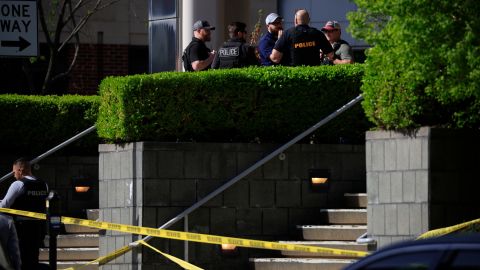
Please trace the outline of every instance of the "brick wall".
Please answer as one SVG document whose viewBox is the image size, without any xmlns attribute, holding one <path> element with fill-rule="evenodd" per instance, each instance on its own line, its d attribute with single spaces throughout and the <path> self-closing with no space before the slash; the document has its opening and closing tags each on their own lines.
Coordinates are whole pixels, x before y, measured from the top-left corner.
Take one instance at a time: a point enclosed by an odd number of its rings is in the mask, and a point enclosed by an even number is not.
<svg viewBox="0 0 480 270">
<path fill-rule="evenodd" d="M 98 86 L 100 82 L 104 77 L 113 75 L 117 76 L 128 75 L 128 61 L 129 45 L 121 45 L 105 44 L 101 45 L 95 44 L 81 44 L 75 66 L 69 78 L 69 93 L 74 94 L 78 93 L 83 94 L 96 94 L 98 90 Z M 68 52 L 68 58 L 73 59 L 74 53 L 74 49 L 71 45 Z"/>
</svg>

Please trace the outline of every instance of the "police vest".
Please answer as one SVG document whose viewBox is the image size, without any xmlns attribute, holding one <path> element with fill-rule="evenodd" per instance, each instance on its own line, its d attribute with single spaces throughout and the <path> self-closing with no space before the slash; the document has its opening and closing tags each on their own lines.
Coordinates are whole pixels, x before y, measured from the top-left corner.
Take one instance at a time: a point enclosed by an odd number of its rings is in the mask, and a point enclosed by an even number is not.
<svg viewBox="0 0 480 270">
<path fill-rule="evenodd" d="M 227 41 L 218 51 L 219 63 L 219 68 L 221 69 L 243 67 L 247 65 L 246 56 L 241 45 L 245 44 L 241 42 Z"/>
<path fill-rule="evenodd" d="M 24 183 L 23 193 L 18 196 L 15 200 L 11 207 L 11 208 L 20 210 L 36 212 L 45 213 L 46 209 L 46 205 L 45 201 L 48 195 L 48 188 L 45 182 L 39 179 L 35 180 L 30 180 L 24 178 L 20 180 Z"/>
<path fill-rule="evenodd" d="M 292 58 L 292 65 L 295 66 L 305 65 L 309 66 L 318 65 L 321 63 L 320 58 L 319 46 L 318 31 L 314 28 L 300 29 L 294 28 L 292 35 L 292 45 L 290 51 Z"/>
</svg>

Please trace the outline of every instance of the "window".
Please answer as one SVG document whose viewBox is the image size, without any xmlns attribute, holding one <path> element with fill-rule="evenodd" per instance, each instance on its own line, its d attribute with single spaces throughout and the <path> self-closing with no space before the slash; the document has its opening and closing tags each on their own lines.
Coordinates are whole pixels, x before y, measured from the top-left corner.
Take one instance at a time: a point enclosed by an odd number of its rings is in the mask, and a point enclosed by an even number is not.
<svg viewBox="0 0 480 270">
<path fill-rule="evenodd" d="M 427 251 L 423 252 L 415 252 L 398 255 L 393 255 L 389 257 L 383 258 L 366 266 L 361 270 L 422 270 L 433 269 L 432 267 L 437 263 L 441 253 L 440 251 Z"/>
<path fill-rule="evenodd" d="M 448 268 L 448 269 L 457 270 L 467 270 L 480 269 L 480 250 L 460 250 L 453 259 L 451 264 Z"/>
</svg>

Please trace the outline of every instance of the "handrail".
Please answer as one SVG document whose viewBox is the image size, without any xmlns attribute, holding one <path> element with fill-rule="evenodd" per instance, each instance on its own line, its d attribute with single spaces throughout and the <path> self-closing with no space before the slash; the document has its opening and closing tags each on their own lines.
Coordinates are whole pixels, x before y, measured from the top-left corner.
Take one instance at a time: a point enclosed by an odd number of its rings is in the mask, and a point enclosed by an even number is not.
<svg viewBox="0 0 480 270">
<path fill-rule="evenodd" d="M 36 158 L 30 161 L 31 164 L 34 164 L 45 158 L 55 152 L 62 148 L 79 139 L 95 130 L 97 128 L 94 126 L 92 126 L 78 134 L 63 142 L 44 153 L 39 156 Z M 9 178 L 13 173 L 14 172 L 10 172 L 2 177 L 1 179 L 0 177 L 0 183 Z"/>
<path fill-rule="evenodd" d="M 234 177 L 199 201 L 194 204 L 179 214 L 175 217 L 158 228 L 160 229 L 164 229 L 169 227 L 179 220 L 187 216 L 187 215 L 203 205 L 205 203 L 219 194 L 259 167 L 266 163 L 279 154 L 280 154 L 292 145 L 304 138 L 308 135 L 314 131 L 339 115 L 362 100 L 363 96 L 361 94 L 355 98 L 308 129 L 274 151 L 242 172 L 238 175 Z M 147 241 L 151 239 L 151 236 L 147 236 L 141 240 Z"/>
</svg>

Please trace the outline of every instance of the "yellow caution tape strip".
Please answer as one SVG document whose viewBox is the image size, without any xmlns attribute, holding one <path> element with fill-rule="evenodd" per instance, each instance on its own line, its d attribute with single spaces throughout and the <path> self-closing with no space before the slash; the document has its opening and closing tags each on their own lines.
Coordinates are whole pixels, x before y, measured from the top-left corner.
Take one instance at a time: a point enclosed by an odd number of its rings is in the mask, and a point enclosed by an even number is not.
<svg viewBox="0 0 480 270">
<path fill-rule="evenodd" d="M 459 224 L 453 226 L 432 230 L 422 234 L 416 239 L 423 239 L 436 237 L 448 234 L 453 232 L 458 231 L 474 224 L 480 223 L 480 219 L 476 219 L 471 221 L 470 221 Z"/>
<path fill-rule="evenodd" d="M 122 232 L 171 239 L 188 241 L 212 244 L 232 244 L 238 246 L 250 248 L 293 251 L 302 252 L 319 253 L 323 254 L 356 257 L 362 257 L 368 255 L 368 252 L 328 248 L 322 247 L 282 243 L 238 238 L 228 237 L 213 235 L 186 232 L 167 230 L 136 226 L 105 222 L 73 218 L 69 217 L 62 217 L 61 222 L 65 224 L 73 224 L 95 228 Z M 19 210 L 4 208 L 0 208 L 0 212 L 43 219 L 45 219 L 45 214 L 35 213 Z"/>
<path fill-rule="evenodd" d="M 127 245 L 105 256 L 100 257 L 81 266 L 77 267 L 73 267 L 62 269 L 63 270 L 74 270 L 76 269 L 80 270 L 85 267 L 92 264 L 98 263 L 99 265 L 103 265 L 112 260 L 128 252 L 132 249 L 133 246 Z M 147 243 L 143 240 L 140 240 L 132 243 L 138 243 L 143 245 L 147 247 L 164 256 L 177 264 L 183 268 L 189 270 L 204 270 L 196 266 L 180 259 L 171 255 L 164 253 L 152 246 Z"/>
<path fill-rule="evenodd" d="M 164 253 L 152 246 L 147 243 L 143 240 L 140 240 L 137 242 L 148 247 L 160 254 L 166 257 L 172 261 L 176 263 L 183 268 L 189 270 L 203 270 L 203 269 L 196 266 L 187 262 L 177 258 L 171 255 Z"/>
<path fill-rule="evenodd" d="M 132 247 L 127 245 L 107 255 L 103 256 L 100 257 L 81 266 L 77 267 L 73 267 L 62 269 L 63 270 L 72 270 L 79 269 L 79 270 L 89 265 L 97 263 L 100 265 L 103 265 L 120 256 L 128 252 L 132 249 Z"/>
</svg>

